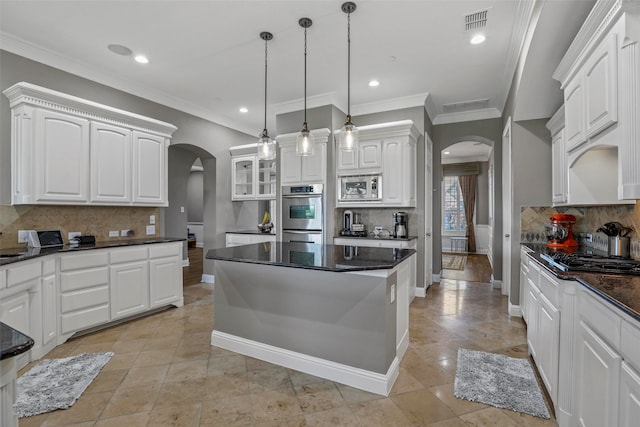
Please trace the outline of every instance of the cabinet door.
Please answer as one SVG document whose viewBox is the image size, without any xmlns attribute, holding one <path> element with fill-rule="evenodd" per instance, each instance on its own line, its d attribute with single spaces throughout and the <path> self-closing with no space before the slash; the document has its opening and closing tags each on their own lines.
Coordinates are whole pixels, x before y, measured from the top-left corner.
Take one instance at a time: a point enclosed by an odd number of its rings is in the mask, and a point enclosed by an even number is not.
<svg viewBox="0 0 640 427">
<path fill-rule="evenodd" d="M 579 74 L 564 88 L 565 114 L 565 125 L 564 132 L 566 148 L 569 151 L 575 148 L 586 140 L 584 132 L 584 106 L 581 74 Z"/>
<path fill-rule="evenodd" d="M 364 141 L 360 143 L 359 150 L 359 155 L 358 164 L 360 168 L 377 168 L 379 169 L 382 165 L 382 156 L 381 141 Z"/>
<path fill-rule="evenodd" d="M 314 151 L 314 155 L 310 156 L 301 156 L 301 177 L 302 183 L 324 182 L 326 167 L 326 144 L 322 143 L 317 143 Z"/>
<path fill-rule="evenodd" d="M 301 162 L 300 157 L 296 153 L 296 148 L 294 144 L 290 146 L 283 146 L 280 150 L 280 164 L 281 184 L 293 184 L 301 182 Z"/>
<path fill-rule="evenodd" d="M 111 320 L 113 320 L 147 310 L 149 307 L 149 284 L 148 265 L 146 261 L 139 262 L 113 265 L 110 268 L 110 294 Z"/>
<path fill-rule="evenodd" d="M 529 320 L 527 324 L 527 341 L 530 354 L 537 360 L 538 339 L 538 333 L 539 301 L 539 290 L 531 280 L 527 278 L 528 282 L 527 311 L 527 315 Z"/>
<path fill-rule="evenodd" d="M 131 159 L 132 155 L 131 146 L 131 132 L 127 129 L 122 128 L 102 123 L 92 122 L 91 127 L 91 138 L 90 142 L 91 152 L 91 202 L 97 202 L 127 204 L 131 202 Z"/>
<path fill-rule="evenodd" d="M 70 202 L 82 204 L 88 202 L 89 168 L 89 122 L 83 119 L 45 110 L 35 110 L 36 124 L 34 131 L 35 149 L 34 156 L 35 164 L 36 202 Z"/>
<path fill-rule="evenodd" d="M 555 307 L 541 293 L 538 317 L 538 348 L 536 354 L 536 361 L 540 375 L 545 385 L 553 403 L 557 405 L 558 374 L 559 358 L 560 316 L 560 311 Z"/>
<path fill-rule="evenodd" d="M 402 206 L 402 182 L 401 178 L 403 165 L 402 160 L 402 148 L 399 141 L 384 141 L 383 146 L 384 167 L 383 176 L 383 204 Z"/>
<path fill-rule="evenodd" d="M 167 206 L 167 148 L 165 138 L 158 136 L 141 132 L 136 131 L 132 132 L 133 142 L 133 203 L 144 205 L 163 206 Z"/>
<path fill-rule="evenodd" d="M 258 169 L 257 170 L 257 198 L 262 199 L 274 199 L 276 194 L 276 160 L 257 160 Z"/>
<path fill-rule="evenodd" d="M 586 118 L 586 138 L 591 138 L 617 121 L 617 41 L 616 34 L 611 34 L 593 53 L 585 65 L 584 76 L 584 86 Z"/>
<path fill-rule="evenodd" d="M 578 331 L 576 378 L 578 383 L 576 389 L 576 419 L 581 427 L 592 427 L 613 426 L 617 425 L 619 381 L 621 362 L 621 357 L 594 331 L 581 320 Z"/>
<path fill-rule="evenodd" d="M 564 131 L 562 130 L 553 136 L 552 141 L 552 201 L 557 204 L 567 202 L 567 174 L 566 153 L 564 141 Z"/>
<path fill-rule="evenodd" d="M 340 171 L 348 170 L 352 171 L 356 170 L 358 166 L 358 151 L 356 150 L 346 151 L 340 150 L 337 148 L 339 144 L 336 144 L 337 162 L 337 170 Z"/>
<path fill-rule="evenodd" d="M 522 315 L 523 320 L 528 324 L 529 323 L 528 312 L 528 307 L 527 305 L 529 288 L 528 285 L 528 267 L 524 266 L 525 258 L 521 258 L 520 279 L 520 307 Z"/>
<path fill-rule="evenodd" d="M 180 297 L 183 284 L 182 279 L 182 274 L 181 259 L 174 257 L 168 258 L 152 259 L 150 262 L 150 280 L 151 308 L 169 304 L 179 299 Z"/>
<path fill-rule="evenodd" d="M 36 345 L 39 345 L 38 339 L 32 335 L 33 328 L 30 319 L 29 293 L 25 291 L 13 297 L 4 299 L 0 303 L 0 321 L 25 334 L 32 337 L 36 341 Z M 29 362 L 30 358 L 31 350 L 16 357 L 16 367 L 21 368 Z"/>
<path fill-rule="evenodd" d="M 56 278 L 55 274 L 42 279 L 42 312 L 43 334 L 43 346 L 45 346 L 52 340 L 56 338 L 57 334 L 57 299 Z"/>
<path fill-rule="evenodd" d="M 637 426 L 638 420 L 640 420 L 640 374 L 629 365 L 623 361 L 621 367 L 620 392 L 620 418 L 619 422 L 621 427 L 630 427 Z"/>
<path fill-rule="evenodd" d="M 232 158 L 232 200 L 245 200 L 255 198 L 256 194 L 255 189 L 255 177 L 256 169 L 255 164 L 256 156 L 240 156 Z"/>
</svg>

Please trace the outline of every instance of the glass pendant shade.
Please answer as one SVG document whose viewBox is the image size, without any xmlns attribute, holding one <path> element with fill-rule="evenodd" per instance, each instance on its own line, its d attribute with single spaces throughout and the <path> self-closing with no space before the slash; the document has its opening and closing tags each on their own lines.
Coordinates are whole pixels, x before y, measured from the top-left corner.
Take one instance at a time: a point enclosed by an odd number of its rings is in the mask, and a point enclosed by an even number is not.
<svg viewBox="0 0 640 427">
<path fill-rule="evenodd" d="M 258 140 L 258 160 L 274 160 L 276 157 L 276 141 L 268 136 L 266 129 L 261 135 Z"/>
<path fill-rule="evenodd" d="M 351 121 L 349 116 L 348 119 L 344 126 L 341 129 L 339 135 L 339 149 L 342 151 L 352 151 L 357 150 L 359 142 L 359 132 L 357 128 Z"/>
<path fill-rule="evenodd" d="M 297 138 L 296 149 L 296 154 L 300 156 L 310 156 L 314 154 L 314 137 L 309 130 L 306 121 L 303 126 L 302 131 L 298 134 Z"/>
</svg>

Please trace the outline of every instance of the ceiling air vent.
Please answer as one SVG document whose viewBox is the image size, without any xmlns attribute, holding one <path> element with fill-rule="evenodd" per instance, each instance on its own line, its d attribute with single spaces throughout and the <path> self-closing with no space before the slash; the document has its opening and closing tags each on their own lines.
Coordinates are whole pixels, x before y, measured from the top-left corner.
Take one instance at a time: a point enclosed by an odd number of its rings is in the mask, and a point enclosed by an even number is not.
<svg viewBox="0 0 640 427">
<path fill-rule="evenodd" d="M 443 104 L 443 111 L 446 113 L 451 113 L 456 112 L 476 110 L 481 109 L 488 108 L 489 104 L 489 98 L 484 98 L 482 99 L 465 101 L 446 104 Z"/>
<path fill-rule="evenodd" d="M 487 23 L 488 9 L 483 10 L 468 14 L 464 16 L 465 31 L 474 31 L 482 29 L 486 27 Z"/>
</svg>

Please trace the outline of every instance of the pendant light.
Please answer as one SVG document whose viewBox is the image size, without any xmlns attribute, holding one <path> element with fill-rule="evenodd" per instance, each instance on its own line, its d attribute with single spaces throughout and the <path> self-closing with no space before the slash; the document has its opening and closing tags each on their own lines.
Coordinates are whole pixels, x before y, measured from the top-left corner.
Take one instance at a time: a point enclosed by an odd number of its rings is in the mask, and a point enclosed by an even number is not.
<svg viewBox="0 0 640 427">
<path fill-rule="evenodd" d="M 308 18 L 301 18 L 299 21 L 299 25 L 304 28 L 304 121 L 301 132 L 297 135 L 296 154 L 302 156 L 310 156 L 314 154 L 314 140 L 313 136 L 310 132 L 308 126 L 306 112 L 307 114 L 307 84 L 306 80 L 307 72 L 307 28 L 311 27 L 312 23 L 312 20 Z"/>
<path fill-rule="evenodd" d="M 264 86 L 264 128 L 258 140 L 257 148 L 258 152 L 258 160 L 274 160 L 276 157 L 276 141 L 270 138 L 267 129 L 267 60 L 268 56 L 267 45 L 268 41 L 273 39 L 272 33 L 268 32 L 260 32 L 260 38 L 265 41 L 265 70 L 264 77 L 265 75 Z"/>
<path fill-rule="evenodd" d="M 348 110 L 344 126 L 341 129 L 339 135 L 339 149 L 342 151 L 352 151 L 357 150 L 359 141 L 358 133 L 358 129 L 352 122 L 352 118 L 350 112 L 350 107 L 351 103 L 350 96 L 350 45 L 351 41 L 350 34 L 350 14 L 356 10 L 356 4 L 352 2 L 344 2 L 341 7 L 342 11 L 347 14 L 347 31 L 348 53 L 348 105 L 347 103 Z"/>
</svg>

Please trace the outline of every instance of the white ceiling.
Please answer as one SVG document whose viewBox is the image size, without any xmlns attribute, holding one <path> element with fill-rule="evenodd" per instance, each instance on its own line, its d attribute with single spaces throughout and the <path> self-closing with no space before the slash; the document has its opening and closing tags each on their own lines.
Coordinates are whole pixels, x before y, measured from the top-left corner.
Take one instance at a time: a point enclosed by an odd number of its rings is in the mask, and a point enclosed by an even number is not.
<svg viewBox="0 0 640 427">
<path fill-rule="evenodd" d="M 264 104 L 264 42 L 259 37 L 260 31 L 271 31 L 275 38 L 269 42 L 268 127 L 274 131 L 276 113 L 301 110 L 303 93 L 303 29 L 297 24 L 300 17 L 310 17 L 314 24 L 308 31 L 308 108 L 331 103 L 346 111 L 347 71 L 346 15 L 340 10 L 340 0 L 125 1 L 0 0 L 0 48 L 257 136 L 263 127 Z M 359 0 L 351 17 L 352 51 L 352 115 L 420 105 L 425 103 L 434 123 L 456 122 L 471 118 L 500 117 L 534 5 L 534 0 Z M 549 117 L 558 106 L 559 86 L 550 76 L 594 1 L 590 0 L 546 0 L 542 19 L 547 36 L 536 38 L 531 51 L 537 53 L 536 71 L 528 74 L 522 91 L 534 99 L 544 92 L 547 101 L 525 116 Z M 488 8 L 485 44 L 470 45 L 470 33 L 464 31 L 464 15 Z M 121 44 L 148 56 L 151 63 L 143 66 L 107 50 L 108 44 Z M 478 111 L 455 111 L 445 115 L 443 105 L 484 99 L 489 101 Z M 374 77 L 382 83 L 376 88 L 368 87 L 367 82 Z M 250 109 L 245 115 L 238 112 L 240 105 Z M 554 51 L 548 59 L 543 55 L 546 49 Z"/>
</svg>

